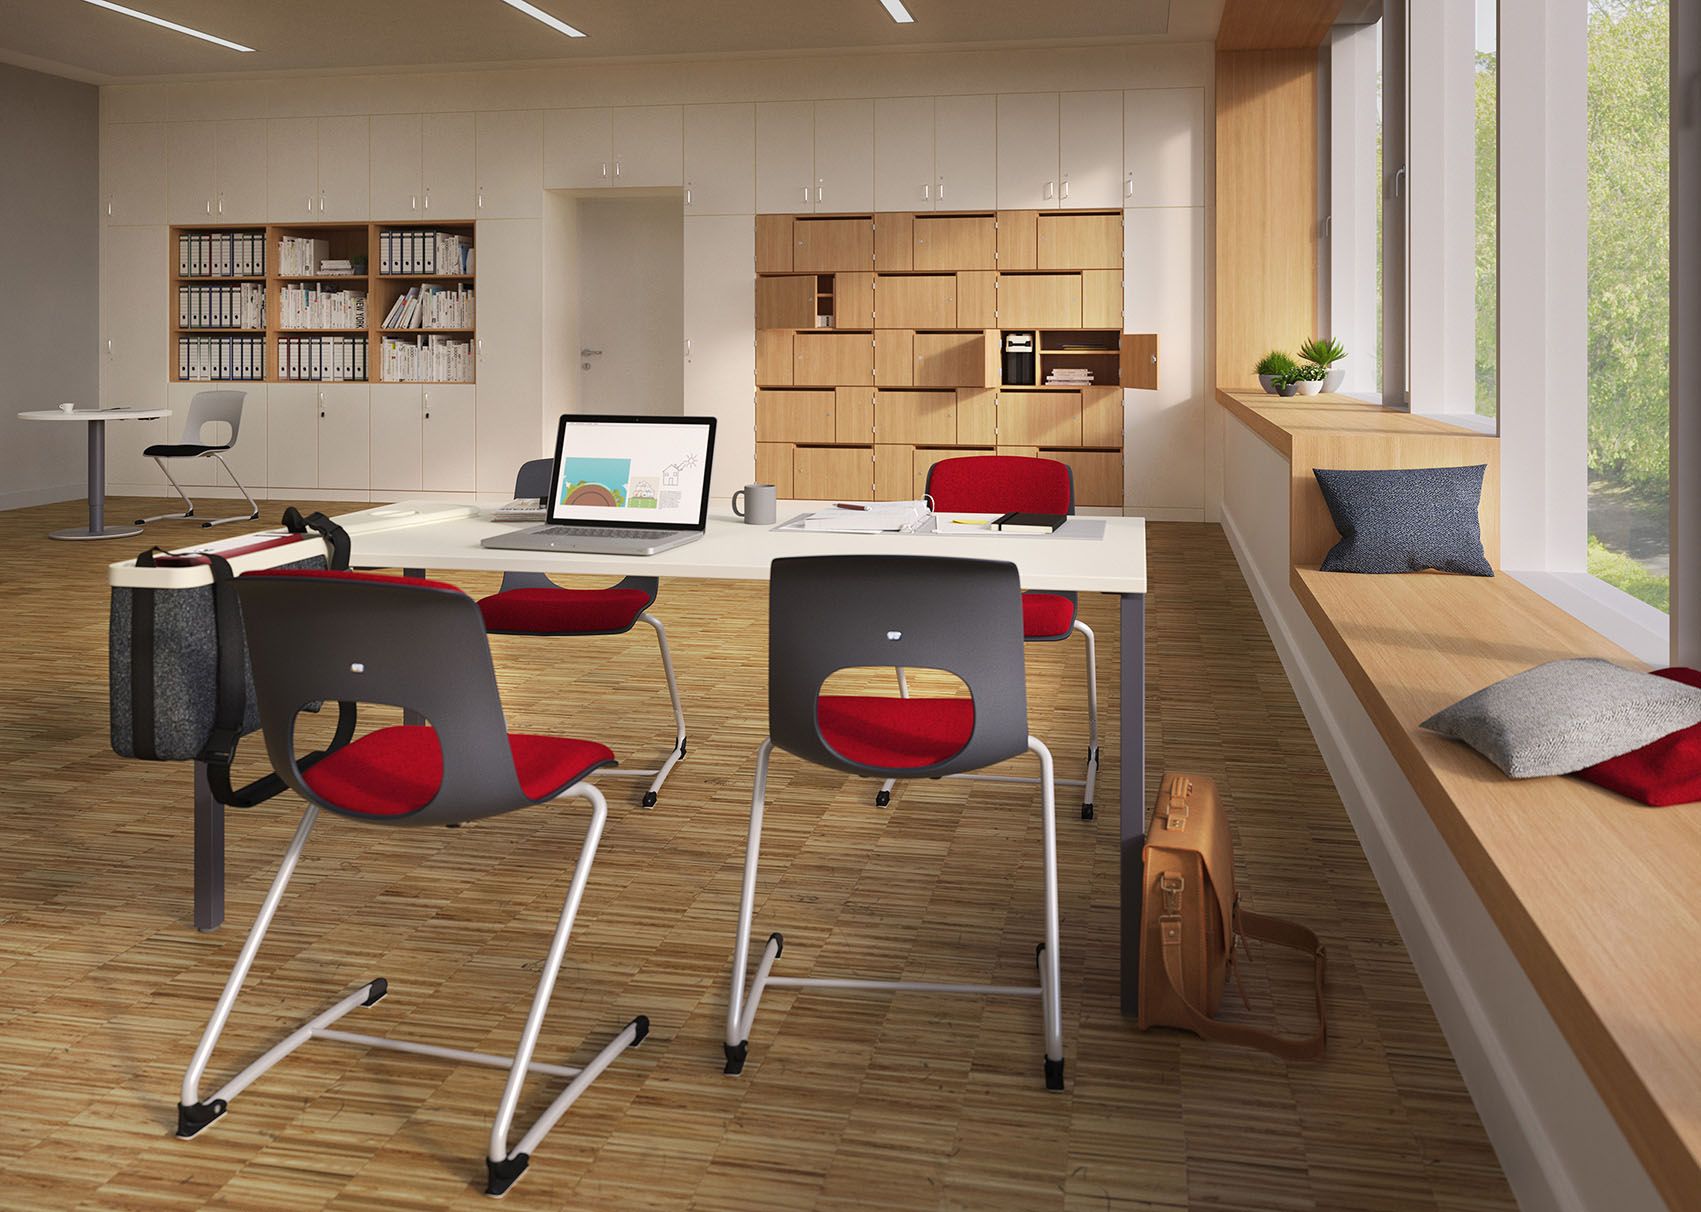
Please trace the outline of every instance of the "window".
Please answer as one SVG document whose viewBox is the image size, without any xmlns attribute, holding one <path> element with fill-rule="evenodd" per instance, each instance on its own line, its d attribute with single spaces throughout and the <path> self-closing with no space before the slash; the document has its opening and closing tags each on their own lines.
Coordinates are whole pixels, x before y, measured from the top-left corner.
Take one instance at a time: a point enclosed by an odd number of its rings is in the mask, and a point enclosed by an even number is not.
<svg viewBox="0 0 1701 1212">
<path fill-rule="evenodd" d="M 1498 161 L 1499 145 L 1498 0 L 1477 0 L 1475 21 L 1474 60 L 1475 326 L 1475 413 L 1493 418 L 1498 412 L 1498 299 Z"/>
</svg>

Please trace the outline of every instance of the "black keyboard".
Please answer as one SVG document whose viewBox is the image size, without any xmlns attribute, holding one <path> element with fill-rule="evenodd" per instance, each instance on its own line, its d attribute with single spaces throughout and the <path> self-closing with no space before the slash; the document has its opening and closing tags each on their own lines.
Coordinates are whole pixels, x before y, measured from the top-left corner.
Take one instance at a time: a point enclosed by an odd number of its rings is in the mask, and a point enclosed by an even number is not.
<svg viewBox="0 0 1701 1212">
<path fill-rule="evenodd" d="M 614 538 L 653 542 L 669 536 L 673 532 L 650 530 L 638 530 L 623 528 L 556 525 L 546 526 L 540 533 L 552 536 L 580 538 Z"/>
</svg>

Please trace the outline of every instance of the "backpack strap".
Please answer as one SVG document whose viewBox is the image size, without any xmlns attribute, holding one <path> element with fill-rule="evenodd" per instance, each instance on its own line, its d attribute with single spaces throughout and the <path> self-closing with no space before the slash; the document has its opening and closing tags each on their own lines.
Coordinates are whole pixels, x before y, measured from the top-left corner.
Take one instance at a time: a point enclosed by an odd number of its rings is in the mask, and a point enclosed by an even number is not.
<svg viewBox="0 0 1701 1212">
<path fill-rule="evenodd" d="M 337 571 L 347 570 L 350 566 L 351 540 L 346 530 L 322 512 L 316 511 L 304 517 L 296 507 L 288 506 L 283 514 L 282 524 L 289 533 L 300 535 L 311 531 L 319 533 L 330 546 L 331 553 L 327 558 L 327 568 Z"/>
</svg>

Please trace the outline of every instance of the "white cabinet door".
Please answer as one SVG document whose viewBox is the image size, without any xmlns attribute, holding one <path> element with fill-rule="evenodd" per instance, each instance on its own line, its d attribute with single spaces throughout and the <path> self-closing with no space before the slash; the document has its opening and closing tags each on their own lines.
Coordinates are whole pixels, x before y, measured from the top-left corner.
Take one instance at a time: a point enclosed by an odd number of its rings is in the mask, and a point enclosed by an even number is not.
<svg viewBox="0 0 1701 1212">
<path fill-rule="evenodd" d="M 101 236 L 101 367 L 100 402 L 102 406 L 167 407 L 168 291 L 162 287 L 162 267 L 167 261 L 168 231 L 164 225 L 146 226 L 114 226 Z M 110 484 L 166 486 L 155 465 L 139 453 L 145 446 L 175 440 L 163 419 L 114 423 L 107 428 L 107 475 Z"/>
<path fill-rule="evenodd" d="M 250 224 L 264 223 L 267 215 L 267 128 L 264 120 L 233 120 L 217 122 L 215 134 L 215 221 Z"/>
<path fill-rule="evenodd" d="M 367 220 L 371 214 L 370 189 L 370 139 L 368 118 L 364 115 L 349 117 L 327 117 L 318 119 L 318 166 L 320 197 L 319 217 L 332 220 Z"/>
<path fill-rule="evenodd" d="M 479 352 L 477 370 L 478 409 L 476 487 L 479 493 L 508 499 L 520 463 L 547 455 L 542 400 L 542 223 L 537 220 L 483 220 L 477 224 Z"/>
<path fill-rule="evenodd" d="M 236 445 L 222 457 L 252 496 L 263 495 L 267 482 L 267 412 L 268 398 L 267 385 L 259 382 L 244 382 L 238 388 L 245 393 L 241 422 Z M 231 475 L 215 463 L 215 483 L 221 486 L 235 487 Z"/>
<path fill-rule="evenodd" d="M 370 389 L 366 384 L 321 384 L 320 393 L 318 484 L 320 488 L 367 491 L 371 488 L 371 444 Z"/>
<path fill-rule="evenodd" d="M 473 492 L 476 488 L 477 387 L 464 384 L 432 384 L 423 389 L 423 489 L 430 491 Z"/>
<path fill-rule="evenodd" d="M 213 204 L 215 192 L 215 124 L 210 122 L 173 123 L 168 131 L 166 153 L 169 222 L 176 224 L 205 224 L 213 222 Z"/>
<path fill-rule="evenodd" d="M 476 159 L 477 169 L 476 216 L 483 218 L 537 218 L 542 211 L 543 165 L 542 143 L 543 119 L 541 110 L 480 112 L 476 119 Z"/>
<path fill-rule="evenodd" d="M 268 153 L 267 179 L 268 217 L 272 222 L 311 220 L 319 217 L 318 144 L 318 121 L 312 118 L 270 119 L 267 125 Z"/>
<path fill-rule="evenodd" d="M 1203 509 L 1205 505 L 1205 420 L 1213 409 L 1206 368 L 1207 331 L 1205 277 L 1206 215 L 1205 207 L 1150 207 L 1124 210 L 1124 228 L 1129 272 L 1124 275 L 1125 331 L 1159 334 L 1158 389 L 1124 391 L 1124 500 L 1127 513 L 1138 513 L 1147 508 Z"/>
<path fill-rule="evenodd" d="M 169 385 L 167 397 L 172 414 L 165 422 L 167 441 L 176 442 L 182 437 L 190 403 L 195 395 L 208 390 L 223 390 L 224 384 L 177 382 Z M 202 458 L 168 459 L 166 465 L 172 477 L 187 488 L 211 485 L 214 481 L 215 464 L 209 459 Z M 226 427 L 222 425 L 209 428 L 208 443 L 224 440 Z M 171 492 L 168 485 L 164 492 Z"/>
<path fill-rule="evenodd" d="M 935 123 L 935 102 L 932 97 L 879 99 L 874 102 L 874 191 L 873 210 L 878 211 L 912 211 L 933 209 L 936 184 L 934 131 Z"/>
<path fill-rule="evenodd" d="M 814 148 L 814 102 L 759 103 L 755 107 L 756 213 L 801 213 L 814 211 Z"/>
<path fill-rule="evenodd" d="M 1124 205 L 1131 207 L 1162 206 L 1200 206 L 1206 204 L 1204 180 L 1205 144 L 1204 90 L 1198 87 L 1181 88 L 1130 90 L 1124 93 Z"/>
<path fill-rule="evenodd" d="M 423 196 L 422 171 L 422 124 L 419 114 L 398 115 L 374 115 L 370 121 L 370 141 L 371 213 L 380 220 L 407 219 L 422 213 Z"/>
<path fill-rule="evenodd" d="M 1116 91 L 1062 92 L 1059 107 L 1059 137 L 1060 205 L 1065 208 L 1101 208 L 1122 206 L 1123 98 Z"/>
<path fill-rule="evenodd" d="M 687 415 L 712 415 L 719 418 L 711 495 L 724 498 L 754 477 L 754 279 L 750 270 L 754 260 L 754 224 L 750 216 L 687 216 L 684 221 L 683 316 L 687 344 L 684 371 L 684 407 Z"/>
<path fill-rule="evenodd" d="M 938 97 L 935 103 L 935 111 L 936 209 L 989 209 L 998 205 L 998 131 L 997 98 L 989 96 Z"/>
<path fill-rule="evenodd" d="M 997 206 L 1001 209 L 1048 209 L 1058 207 L 1059 122 L 1059 101 L 1057 93 L 1035 93 L 1027 94 L 1000 94 L 997 99 Z M 959 205 L 953 197 L 947 206 Z"/>
<path fill-rule="evenodd" d="M 543 123 L 543 187 L 551 189 L 576 189 L 605 187 L 611 184 L 613 175 L 612 124 L 611 110 L 605 108 L 546 110 Z"/>
<path fill-rule="evenodd" d="M 826 212 L 868 211 L 873 209 L 874 177 L 874 131 L 873 102 L 868 100 L 831 100 L 815 102 L 814 158 L 815 178 L 815 210 Z"/>
<path fill-rule="evenodd" d="M 475 159 L 476 125 L 473 113 L 425 114 L 422 121 L 423 211 L 427 217 L 438 217 L 448 221 L 467 221 L 475 218 L 476 206 Z"/>
<path fill-rule="evenodd" d="M 755 132 L 755 107 L 749 103 L 684 106 L 682 119 L 685 208 L 686 215 L 754 214 Z"/>
<path fill-rule="evenodd" d="M 423 448 L 422 392 L 418 385 L 374 384 L 369 388 L 371 405 L 371 485 L 378 496 L 419 491 L 422 485 Z"/>
<path fill-rule="evenodd" d="M 166 128 L 160 123 L 108 124 L 102 131 L 101 178 L 103 220 L 110 225 L 142 225 L 167 223 L 167 181 Z"/>
<path fill-rule="evenodd" d="M 630 187 L 662 187 L 683 185 L 682 116 L 681 106 L 619 107 L 612 112 L 612 149 L 614 160 L 614 185 Z"/>
<path fill-rule="evenodd" d="M 289 490 L 318 488 L 319 412 L 321 408 L 317 384 L 299 383 L 268 384 L 266 426 L 267 472 L 266 480 L 269 490 Z"/>
</svg>

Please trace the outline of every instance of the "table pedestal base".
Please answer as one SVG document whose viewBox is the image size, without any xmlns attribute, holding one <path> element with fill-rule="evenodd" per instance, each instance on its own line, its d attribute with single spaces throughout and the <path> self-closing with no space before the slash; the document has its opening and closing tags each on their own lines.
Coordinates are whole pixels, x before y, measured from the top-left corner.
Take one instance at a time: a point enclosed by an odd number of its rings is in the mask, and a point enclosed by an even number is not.
<svg viewBox="0 0 1701 1212">
<path fill-rule="evenodd" d="M 125 537 L 143 534 L 143 528 L 131 525 L 112 525 L 102 527 L 98 530 L 85 527 L 70 528 L 52 532 L 48 537 L 59 540 L 81 540 Z"/>
</svg>

